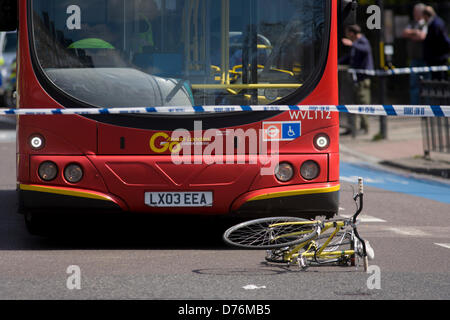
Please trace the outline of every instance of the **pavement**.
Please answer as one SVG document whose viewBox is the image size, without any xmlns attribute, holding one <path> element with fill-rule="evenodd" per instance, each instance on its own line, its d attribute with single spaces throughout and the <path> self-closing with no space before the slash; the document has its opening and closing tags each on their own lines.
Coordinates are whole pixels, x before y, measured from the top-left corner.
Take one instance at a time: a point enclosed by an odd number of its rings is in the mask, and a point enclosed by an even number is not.
<svg viewBox="0 0 450 320">
<path fill-rule="evenodd" d="M 392 167 L 411 172 L 439 177 L 446 180 L 450 179 L 450 154 L 444 153 L 436 153 L 432 152 L 429 157 L 425 158 L 424 155 L 422 131 L 420 118 L 412 118 L 392 117 L 388 118 L 387 125 L 387 139 L 381 140 L 373 139 L 379 132 L 379 117 L 375 116 L 368 116 L 369 127 L 368 133 L 360 132 L 353 138 L 349 135 L 340 135 L 340 150 L 342 158 L 350 157 L 355 158 L 368 163 Z"/>
<path fill-rule="evenodd" d="M 0 116 L 0 130 L 15 130 L 16 126 L 16 120 L 14 117 L 8 116 Z"/>
</svg>

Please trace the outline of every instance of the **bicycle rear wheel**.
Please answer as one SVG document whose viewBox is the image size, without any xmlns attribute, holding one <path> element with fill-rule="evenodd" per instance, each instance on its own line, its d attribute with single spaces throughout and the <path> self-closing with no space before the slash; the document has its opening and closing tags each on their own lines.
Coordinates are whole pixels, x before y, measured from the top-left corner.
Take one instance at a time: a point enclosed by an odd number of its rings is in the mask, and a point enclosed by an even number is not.
<svg viewBox="0 0 450 320">
<path fill-rule="evenodd" d="M 223 237 L 226 243 L 239 247 L 250 249 L 270 249 L 286 247 L 311 240 L 317 235 L 318 223 L 306 219 L 291 217 L 271 217 L 247 221 L 234 226 L 225 231 Z"/>
</svg>

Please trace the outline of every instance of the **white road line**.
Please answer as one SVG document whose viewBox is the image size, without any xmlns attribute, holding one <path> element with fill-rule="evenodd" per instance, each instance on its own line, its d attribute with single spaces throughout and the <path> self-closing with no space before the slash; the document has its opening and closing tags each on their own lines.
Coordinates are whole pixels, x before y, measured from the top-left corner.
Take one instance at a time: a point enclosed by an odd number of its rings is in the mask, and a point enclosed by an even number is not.
<svg viewBox="0 0 450 320">
<path fill-rule="evenodd" d="M 360 215 L 359 217 L 358 215 L 358 220 L 360 220 L 362 222 L 386 222 L 386 220 L 368 215 Z M 352 216 L 350 215 L 340 215 L 345 218 L 349 218 Z"/>
<path fill-rule="evenodd" d="M 388 227 L 387 230 L 391 231 L 400 235 L 409 236 L 422 237 L 429 236 L 429 234 L 423 231 L 413 227 Z"/>
<path fill-rule="evenodd" d="M 242 288 L 246 290 L 251 290 L 264 289 L 267 287 L 265 286 L 259 286 L 252 284 L 248 284 L 250 285 L 247 285 L 243 287 Z"/>
<path fill-rule="evenodd" d="M 364 182 L 377 184 L 382 183 L 386 182 L 382 179 L 373 178 L 373 177 L 364 176 Z M 356 183 L 358 180 L 358 176 L 340 176 L 340 180 L 343 181 L 347 182 Z"/>
<path fill-rule="evenodd" d="M 422 238 L 441 239 L 441 241 L 450 241 L 450 227 L 424 226 L 394 226 L 383 224 L 364 224 L 360 226 L 361 230 L 361 234 L 364 234 L 369 240 L 371 237 L 384 238 L 390 238 L 409 237 Z M 450 246 L 449 242 L 441 244 L 445 245 Z"/>
<path fill-rule="evenodd" d="M 434 243 L 434 244 L 445 248 L 450 249 L 450 243 Z"/>
</svg>

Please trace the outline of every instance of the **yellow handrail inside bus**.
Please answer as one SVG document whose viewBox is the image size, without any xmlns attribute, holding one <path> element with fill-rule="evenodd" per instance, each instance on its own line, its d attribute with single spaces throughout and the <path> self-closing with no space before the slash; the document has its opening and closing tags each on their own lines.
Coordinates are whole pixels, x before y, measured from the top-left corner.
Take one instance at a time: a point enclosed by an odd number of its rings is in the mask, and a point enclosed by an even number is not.
<svg viewBox="0 0 450 320">
<path fill-rule="evenodd" d="M 242 75 L 242 71 L 239 69 L 242 69 L 243 65 L 234 65 L 232 69 L 228 71 L 228 79 L 232 81 L 236 81 L 238 77 Z M 213 65 L 211 65 L 211 69 L 212 75 L 217 74 L 214 78 L 215 81 L 219 81 L 222 79 L 220 75 L 222 74 L 221 69 L 220 67 Z M 293 77 L 295 77 L 295 75 L 293 71 L 286 70 L 275 68 L 270 68 L 270 70 L 288 74 Z M 257 65 L 258 69 L 263 69 L 266 67 L 263 65 L 259 65 L 260 64 Z"/>
<path fill-rule="evenodd" d="M 289 83 L 285 84 L 275 83 L 276 84 L 264 83 L 257 84 L 191 84 L 192 89 L 206 89 L 210 90 L 217 89 L 230 89 L 234 90 L 245 89 L 263 89 L 267 88 L 276 89 L 295 89 L 299 88 L 303 85 L 301 84 Z"/>
<path fill-rule="evenodd" d="M 257 44 L 257 49 L 271 49 L 274 47 L 270 46 L 263 44 Z"/>
<path fill-rule="evenodd" d="M 229 65 L 229 32 L 230 26 L 229 22 L 230 16 L 229 7 L 230 5 L 229 0 L 222 0 L 221 31 L 221 47 L 222 51 L 221 68 L 221 84 L 230 84 Z"/>
</svg>

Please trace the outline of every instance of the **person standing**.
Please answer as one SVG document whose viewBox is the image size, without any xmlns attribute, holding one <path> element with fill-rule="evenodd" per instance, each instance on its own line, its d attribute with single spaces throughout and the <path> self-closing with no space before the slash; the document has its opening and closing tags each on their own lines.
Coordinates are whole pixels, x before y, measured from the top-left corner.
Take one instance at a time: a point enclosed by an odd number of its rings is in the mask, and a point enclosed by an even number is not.
<svg viewBox="0 0 450 320">
<path fill-rule="evenodd" d="M 354 69 L 374 70 L 374 64 L 371 45 L 367 38 L 362 34 L 361 29 L 358 25 L 350 25 L 345 27 L 345 36 L 342 40 L 343 45 L 351 47 L 350 53 L 339 60 L 339 64 L 345 64 Z M 365 74 L 356 74 L 354 85 L 355 103 L 362 105 L 367 105 L 371 103 L 371 80 Z M 368 123 L 366 115 L 360 115 L 360 127 L 366 134 L 368 131 Z"/>
<path fill-rule="evenodd" d="M 424 58 L 428 66 L 436 66 L 447 65 L 450 49 L 450 41 L 448 37 L 445 22 L 439 17 L 431 6 L 426 6 L 423 11 L 423 15 L 428 27 L 426 35 L 422 34 L 424 49 L 423 47 Z M 447 79 L 447 72 L 436 72 L 431 74 L 433 79 L 442 80 Z"/>
<path fill-rule="evenodd" d="M 426 7 L 424 3 L 419 3 L 414 6 L 413 13 L 413 21 L 404 29 L 402 34 L 403 38 L 407 39 L 407 49 L 408 57 L 410 60 L 410 67 L 421 67 L 426 66 L 423 53 L 423 42 L 427 33 L 427 25 L 423 15 L 423 13 Z M 409 78 L 410 82 L 410 104 L 415 105 L 420 104 L 420 75 L 415 73 L 411 73 Z"/>
<path fill-rule="evenodd" d="M 138 53 L 143 53 L 147 51 L 151 52 L 155 51 L 157 47 L 155 39 L 155 19 L 160 15 L 160 11 L 155 1 L 153 0 L 136 0 L 135 4 L 136 6 L 135 18 L 138 24 L 137 33 L 137 42 L 136 44 Z"/>
</svg>

